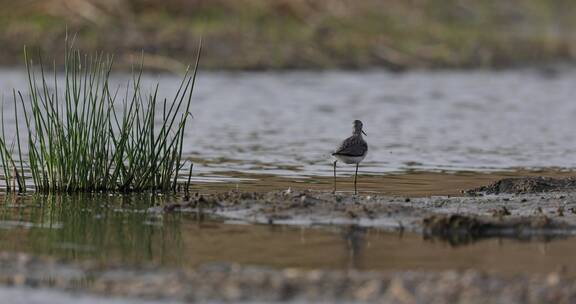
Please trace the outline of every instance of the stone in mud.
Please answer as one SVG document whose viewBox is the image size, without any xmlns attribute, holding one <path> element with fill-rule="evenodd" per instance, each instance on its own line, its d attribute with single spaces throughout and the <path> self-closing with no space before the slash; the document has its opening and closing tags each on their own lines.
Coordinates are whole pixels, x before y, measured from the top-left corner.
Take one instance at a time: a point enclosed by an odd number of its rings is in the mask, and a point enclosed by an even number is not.
<svg viewBox="0 0 576 304">
<path fill-rule="evenodd" d="M 503 218 L 503 217 L 511 215 L 511 213 L 506 206 L 501 206 L 500 208 L 494 209 L 492 211 L 492 216 L 494 217 Z"/>
<path fill-rule="evenodd" d="M 493 194 L 516 194 L 535 193 L 557 191 L 576 191 L 576 178 L 573 177 L 567 178 L 535 177 L 522 177 L 518 178 L 505 178 L 488 185 L 466 191 L 466 193 L 471 195 L 480 193 Z"/>
</svg>

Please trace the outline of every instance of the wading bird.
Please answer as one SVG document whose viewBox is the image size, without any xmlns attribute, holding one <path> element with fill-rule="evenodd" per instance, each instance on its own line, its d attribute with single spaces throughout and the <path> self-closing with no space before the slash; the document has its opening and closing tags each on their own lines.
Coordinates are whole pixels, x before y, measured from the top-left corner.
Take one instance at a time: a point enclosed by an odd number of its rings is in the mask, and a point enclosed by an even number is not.
<svg viewBox="0 0 576 304">
<path fill-rule="evenodd" d="M 347 164 L 356 164 L 356 170 L 354 178 L 354 184 L 355 194 L 357 194 L 357 176 L 359 163 L 364 159 L 367 154 L 368 148 L 367 142 L 363 138 L 362 134 L 367 135 L 363 130 L 363 123 L 359 120 L 355 120 L 353 123 L 353 133 L 351 137 L 349 137 L 343 141 L 332 155 L 337 159 L 333 162 L 334 170 L 334 194 L 336 191 L 336 166 L 338 161 L 341 161 Z"/>
</svg>

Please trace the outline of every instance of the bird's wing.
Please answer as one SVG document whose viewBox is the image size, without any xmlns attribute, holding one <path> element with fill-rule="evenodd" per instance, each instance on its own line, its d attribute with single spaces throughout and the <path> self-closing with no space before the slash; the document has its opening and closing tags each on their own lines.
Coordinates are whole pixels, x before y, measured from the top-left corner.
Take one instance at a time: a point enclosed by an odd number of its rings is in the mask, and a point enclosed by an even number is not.
<svg viewBox="0 0 576 304">
<path fill-rule="evenodd" d="M 336 155 L 357 156 L 361 156 L 365 154 L 368 148 L 367 144 L 362 138 L 353 136 L 344 140 L 341 144 L 332 155 Z"/>
</svg>

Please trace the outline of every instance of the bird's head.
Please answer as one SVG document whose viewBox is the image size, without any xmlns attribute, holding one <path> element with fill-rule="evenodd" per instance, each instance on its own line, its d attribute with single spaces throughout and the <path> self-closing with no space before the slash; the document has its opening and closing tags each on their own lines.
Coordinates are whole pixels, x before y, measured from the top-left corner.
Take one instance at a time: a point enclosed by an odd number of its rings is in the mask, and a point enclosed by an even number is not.
<svg viewBox="0 0 576 304">
<path fill-rule="evenodd" d="M 357 135 L 362 134 L 367 135 L 363 130 L 363 123 L 359 120 L 354 120 L 353 125 L 353 133 Z"/>
</svg>

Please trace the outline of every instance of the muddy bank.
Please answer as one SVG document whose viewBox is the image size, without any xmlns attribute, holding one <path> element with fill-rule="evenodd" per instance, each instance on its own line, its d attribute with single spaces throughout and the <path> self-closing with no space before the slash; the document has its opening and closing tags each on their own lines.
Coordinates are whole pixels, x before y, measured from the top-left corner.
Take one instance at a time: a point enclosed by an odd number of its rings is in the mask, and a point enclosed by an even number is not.
<svg viewBox="0 0 576 304">
<path fill-rule="evenodd" d="M 410 230 L 452 241 L 460 239 L 466 240 L 497 236 L 523 238 L 564 236 L 576 234 L 576 203 L 575 180 L 571 178 L 559 179 L 536 177 L 504 179 L 487 186 L 465 192 L 467 196 L 458 197 L 438 196 L 419 198 L 396 197 L 374 194 L 361 194 L 357 196 L 349 194 L 314 191 L 295 191 L 291 190 L 262 193 L 229 192 L 206 195 L 195 195 L 185 198 L 182 202 L 169 204 L 161 208 L 156 208 L 156 212 L 187 212 L 224 217 L 224 218 L 262 224 L 315 225 L 355 225 L 361 227 L 374 227 L 391 230 Z"/>
<path fill-rule="evenodd" d="M 463 192 L 470 195 L 485 194 L 516 194 L 531 193 L 554 192 L 571 192 L 576 191 L 576 178 L 574 177 L 561 178 L 545 177 L 529 177 L 507 178 L 501 179 L 488 185 L 468 190 Z"/>
<path fill-rule="evenodd" d="M 560 271 L 544 275 L 502 277 L 471 270 L 465 271 L 426 272 L 410 271 L 403 272 L 309 271 L 294 269 L 277 270 L 264 268 L 226 264 L 208 264 L 191 271 L 185 271 L 150 267 L 137 269 L 117 266 L 100 266 L 88 263 L 71 263 L 21 254 L 0 253 L 0 283 L 7 286 L 40 288 L 47 287 L 77 293 L 87 293 L 109 297 L 119 297 L 190 302 L 205 301 L 285 301 L 308 302 L 326 301 L 349 302 L 432 303 L 436 302 L 473 303 L 502 302 L 513 303 L 540 303 L 544 302 L 569 303 L 576 299 L 576 281 L 566 276 Z"/>
</svg>

